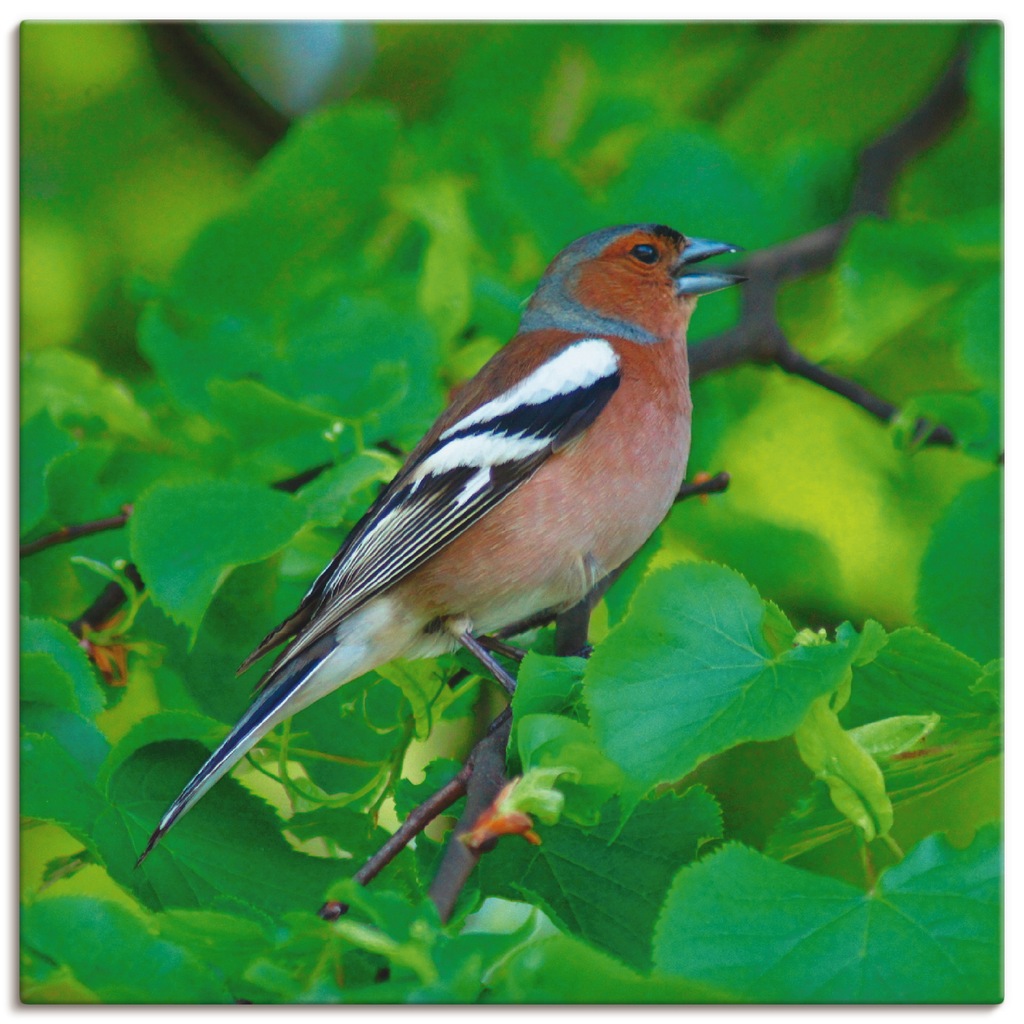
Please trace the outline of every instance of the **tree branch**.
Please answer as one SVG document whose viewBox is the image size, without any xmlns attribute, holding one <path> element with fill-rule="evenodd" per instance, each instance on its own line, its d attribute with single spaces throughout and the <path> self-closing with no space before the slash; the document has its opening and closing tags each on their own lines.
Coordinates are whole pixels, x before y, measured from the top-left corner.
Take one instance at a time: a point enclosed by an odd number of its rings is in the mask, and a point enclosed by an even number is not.
<svg viewBox="0 0 1024 1024">
<path fill-rule="evenodd" d="M 134 510 L 130 504 L 122 506 L 121 514 L 84 523 L 64 526 L 53 532 L 26 543 L 20 545 L 19 557 L 24 558 L 53 546 L 70 542 L 83 537 L 124 527 Z"/>
<path fill-rule="evenodd" d="M 777 354 L 776 363 L 786 372 L 801 376 L 855 403 L 884 422 L 890 422 L 898 412 L 899 408 L 853 381 L 835 374 L 808 360 L 785 342 Z M 919 419 L 916 424 L 915 434 L 922 435 L 927 431 L 927 435 L 923 437 L 923 443 L 935 445 L 956 446 L 956 439 L 947 427 L 940 425 L 931 428 L 927 421 Z"/>
<path fill-rule="evenodd" d="M 371 881 L 418 835 L 426 828 L 428 824 L 466 794 L 467 784 L 473 772 L 472 754 L 457 775 L 409 814 L 392 836 L 373 854 L 353 877 L 360 885 L 365 886 Z M 329 901 L 320 908 L 319 915 L 324 920 L 336 920 L 348 911 L 348 905 L 335 901 Z"/>
<path fill-rule="evenodd" d="M 914 111 L 863 151 L 848 210 L 838 221 L 748 256 L 736 269 L 750 278 L 743 290 L 740 321 L 733 328 L 689 348 L 691 379 L 750 362 L 776 366 L 824 387 L 860 406 L 883 422 L 890 422 L 898 410 L 894 405 L 861 386 L 809 361 L 790 346 L 776 316 L 776 298 L 782 282 L 830 268 L 854 223 L 863 215 L 887 216 L 891 189 L 908 162 L 942 137 L 966 106 L 967 48 L 962 45 L 930 93 Z M 926 444 L 955 445 L 955 439 L 946 426 L 933 427 L 920 419 L 916 428 Z"/>
<path fill-rule="evenodd" d="M 504 755 L 512 718 L 511 707 L 506 707 L 491 724 L 486 735 L 474 746 L 458 774 L 412 811 L 391 837 L 373 854 L 353 877 L 361 885 L 366 886 L 432 821 L 468 792 L 473 795 L 448 844 L 455 842 L 463 851 L 470 852 L 457 838 L 471 829 L 480 813 L 476 808 L 479 801 L 484 799 L 495 779 L 494 753 L 499 751 L 501 759 L 500 774 L 504 777 Z M 440 869 L 434 883 L 438 893 L 435 900 L 445 917 L 444 905 L 449 915 L 465 881 L 479 857 L 479 852 L 470 865 L 458 851 L 450 855 L 447 849 L 443 857 L 450 863 L 443 873 Z M 336 920 L 348 911 L 348 905 L 330 900 L 320 908 L 319 915 L 326 920 Z M 483 805 L 485 809 L 503 785 L 503 781 Z"/>
<path fill-rule="evenodd" d="M 461 837 L 471 831 L 479 817 L 493 802 L 507 781 L 505 770 L 506 750 L 511 728 L 511 710 L 500 725 L 500 715 L 490 733 L 476 745 L 471 755 L 473 765 L 467 788 L 466 806 L 447 844 L 429 893 L 443 921 L 449 920 L 461 891 L 483 853 L 493 848 L 494 843 L 486 844 L 478 850 L 469 848 L 461 841 Z"/>
<path fill-rule="evenodd" d="M 77 637 L 81 639 L 87 631 L 99 630 L 127 600 L 127 596 L 122 587 L 114 582 L 109 582 L 97 597 L 79 617 L 69 623 L 68 629 Z M 127 563 L 122 571 L 139 593 L 146 588 L 134 563 Z"/>
</svg>

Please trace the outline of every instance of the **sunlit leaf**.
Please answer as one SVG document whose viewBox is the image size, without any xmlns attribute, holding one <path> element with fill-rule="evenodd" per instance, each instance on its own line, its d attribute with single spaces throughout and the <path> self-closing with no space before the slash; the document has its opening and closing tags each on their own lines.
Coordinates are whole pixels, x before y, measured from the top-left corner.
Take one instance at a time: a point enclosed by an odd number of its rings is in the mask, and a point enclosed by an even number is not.
<svg viewBox="0 0 1024 1024">
<path fill-rule="evenodd" d="M 272 556 L 291 538 L 302 524 L 301 506 L 291 497 L 271 489 L 237 482 L 211 480 L 189 484 L 157 485 L 139 499 L 129 526 L 133 557 L 152 594 L 154 602 L 195 635 L 213 596 L 233 568 Z"/>
</svg>

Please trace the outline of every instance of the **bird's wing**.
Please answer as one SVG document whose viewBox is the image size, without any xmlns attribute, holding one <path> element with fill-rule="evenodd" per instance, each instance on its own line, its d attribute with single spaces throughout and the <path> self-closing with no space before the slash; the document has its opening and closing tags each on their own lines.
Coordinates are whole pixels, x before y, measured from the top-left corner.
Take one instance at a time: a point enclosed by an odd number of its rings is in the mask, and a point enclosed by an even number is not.
<svg viewBox="0 0 1024 1024">
<path fill-rule="evenodd" d="M 353 529 L 335 557 L 315 581 L 296 613 L 269 634 L 238 671 L 242 671 L 266 652 L 293 634 L 297 638 L 283 651 L 260 685 L 271 683 L 280 667 L 334 629 L 342 619 L 422 565 L 524 483 L 550 455 L 567 445 L 595 421 L 619 385 L 619 365 L 615 351 L 605 339 L 586 338 L 567 345 L 512 386 L 458 418 L 417 450 Z"/>
</svg>

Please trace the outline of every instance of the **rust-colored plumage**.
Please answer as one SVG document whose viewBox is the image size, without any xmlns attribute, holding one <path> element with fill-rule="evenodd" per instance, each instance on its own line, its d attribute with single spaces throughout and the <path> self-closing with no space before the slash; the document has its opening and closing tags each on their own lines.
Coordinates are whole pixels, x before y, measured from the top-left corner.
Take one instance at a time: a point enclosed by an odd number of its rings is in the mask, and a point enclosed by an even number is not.
<svg viewBox="0 0 1024 1024">
<path fill-rule="evenodd" d="M 543 611 L 567 609 L 634 553 L 663 519 L 685 475 L 692 421 L 685 334 L 698 296 L 742 280 L 721 272 L 692 271 L 693 264 L 736 247 L 685 236 L 669 227 L 648 224 L 604 229 L 572 243 L 555 258 L 528 304 L 517 335 L 458 393 L 309 590 L 298 610 L 264 639 L 242 669 L 274 647 L 290 640 L 266 674 L 255 701 L 165 814 L 139 862 L 163 835 L 273 725 L 339 686 L 393 657 L 429 657 L 463 644 L 475 648 L 474 637 Z"/>
</svg>

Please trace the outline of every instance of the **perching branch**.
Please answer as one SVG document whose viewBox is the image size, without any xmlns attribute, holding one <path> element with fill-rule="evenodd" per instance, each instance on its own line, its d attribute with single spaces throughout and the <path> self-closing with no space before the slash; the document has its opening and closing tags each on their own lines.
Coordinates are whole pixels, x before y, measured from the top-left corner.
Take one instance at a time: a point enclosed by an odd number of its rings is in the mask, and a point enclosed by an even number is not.
<svg viewBox="0 0 1024 1024">
<path fill-rule="evenodd" d="M 500 752 L 503 779 L 504 752 L 507 745 L 512 716 L 510 707 L 506 707 L 491 724 L 485 737 L 476 744 L 458 774 L 412 811 L 401 825 L 382 847 L 372 855 L 353 877 L 361 885 L 366 886 L 432 821 L 470 791 L 471 798 L 455 832 L 456 836 L 469 831 L 479 814 L 475 806 L 490 790 L 491 783 L 485 783 L 485 778 L 494 781 L 494 753 Z M 467 863 L 459 852 L 451 855 L 452 864 L 444 872 L 440 871 L 430 893 L 446 919 L 475 861 L 462 876 Z M 332 901 L 320 908 L 319 915 L 326 920 L 335 920 L 348 911 L 347 905 Z M 503 785 L 503 780 L 483 806 L 487 806 Z M 469 851 L 460 843 L 463 850 Z"/>
<path fill-rule="evenodd" d="M 461 841 L 461 837 L 472 830 L 480 816 L 494 801 L 508 780 L 505 773 L 506 750 L 511 729 L 512 713 L 509 713 L 506 720 L 499 725 L 501 715 L 487 736 L 477 744 L 472 753 L 473 765 L 467 787 L 466 806 L 447 844 L 429 893 L 444 922 L 450 918 L 460 893 L 482 854 L 492 848 L 493 844 L 486 844 L 480 849 L 472 849 Z"/>
<path fill-rule="evenodd" d="M 473 772 L 473 762 L 471 756 L 457 775 L 411 812 L 397 830 L 379 850 L 374 853 L 353 877 L 361 885 L 365 886 L 371 881 L 433 820 L 466 794 L 467 784 Z M 348 911 L 348 905 L 335 901 L 329 901 L 320 908 L 319 915 L 324 920 L 336 920 Z"/>
</svg>

